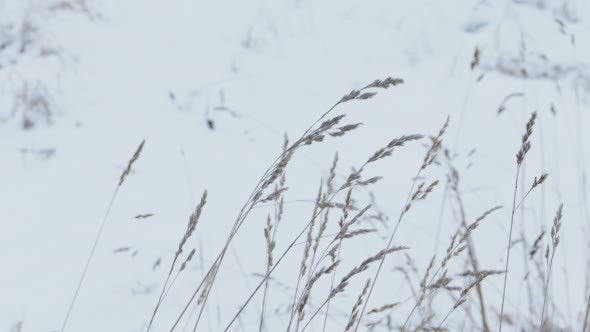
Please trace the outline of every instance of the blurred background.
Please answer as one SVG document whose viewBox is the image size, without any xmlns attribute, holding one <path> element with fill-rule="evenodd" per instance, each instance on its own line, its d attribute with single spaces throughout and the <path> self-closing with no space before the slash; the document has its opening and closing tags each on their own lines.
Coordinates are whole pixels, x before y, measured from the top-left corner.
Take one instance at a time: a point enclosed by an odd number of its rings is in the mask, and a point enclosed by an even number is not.
<svg viewBox="0 0 590 332">
<path fill-rule="evenodd" d="M 366 309 L 399 302 L 394 310 L 363 317 L 358 330 L 399 331 L 411 310 L 423 276 L 434 254 L 439 265 L 454 233 L 496 205 L 504 207 L 486 218 L 471 237 L 481 270 L 505 270 L 518 150 L 531 112 L 538 112 L 530 149 L 520 173 L 516 202 L 526 195 L 535 178 L 548 173 L 547 181 L 530 192 L 515 214 L 505 307 L 505 331 L 539 330 L 549 261 L 544 256 L 557 208 L 563 202 L 563 224 L 549 282 L 545 330 L 582 331 L 590 289 L 590 201 L 588 194 L 590 71 L 590 3 L 582 0 L 338 1 L 280 0 L 270 1 L 122 0 L 0 0 L 0 331 L 60 331 L 88 255 L 121 175 L 140 142 L 145 139 L 144 149 L 118 192 L 68 323 L 68 331 L 145 331 L 188 222 L 205 189 L 209 195 L 196 231 L 188 241 L 185 254 L 195 247 L 195 256 L 171 286 L 151 330 L 168 331 L 224 245 L 240 209 L 268 167 L 281 153 L 285 135 L 293 142 L 326 111 L 350 91 L 387 77 L 402 78 L 404 83 L 382 91 L 368 100 L 354 100 L 337 106 L 333 114 L 346 114 L 346 123 L 364 123 L 353 132 L 299 149 L 285 171 L 284 214 L 276 234 L 275 260 L 310 220 L 320 181 L 327 181 L 336 151 L 339 157 L 335 181 L 339 187 L 351 171 L 392 139 L 407 134 L 436 135 L 449 117 L 440 157 L 418 180 L 440 183 L 424 201 L 417 202 L 399 225 L 393 244 L 411 247 L 387 258 Z M 393 156 L 365 170 L 368 176 L 384 176 L 378 183 L 353 191 L 354 207 L 373 206 L 358 227 L 376 231 L 343 244 L 336 280 L 365 258 L 385 248 L 431 140 L 425 139 L 395 150 Z M 199 331 L 222 331 L 265 275 L 267 248 L 263 231 L 278 205 L 271 203 L 254 207 L 230 246 L 204 309 Z M 300 238 L 270 279 L 267 301 L 258 292 L 230 331 L 281 331 L 287 327 L 306 236 Z M 486 325 L 480 313 L 480 297 L 473 293 L 441 326 L 453 331 L 497 329 L 499 321 L 504 276 L 492 275 L 480 284 L 485 298 Z M 323 313 L 307 327 L 312 331 L 342 331 L 367 278 L 374 276 L 376 265 L 335 300 L 325 327 Z M 429 317 L 427 326 L 438 326 L 458 298 L 449 290 L 441 290 L 408 321 L 412 331 Z M 321 305 L 331 285 L 328 276 L 311 298 L 306 319 Z M 175 330 L 191 332 L 200 307 L 191 305 Z M 472 268 L 466 255 L 453 260 L 448 274 L 455 276 Z M 326 234 L 335 233 L 342 210 L 333 209 Z M 456 277 L 451 286 L 464 287 L 470 281 Z M 265 300 L 265 320 L 260 319 Z"/>
</svg>

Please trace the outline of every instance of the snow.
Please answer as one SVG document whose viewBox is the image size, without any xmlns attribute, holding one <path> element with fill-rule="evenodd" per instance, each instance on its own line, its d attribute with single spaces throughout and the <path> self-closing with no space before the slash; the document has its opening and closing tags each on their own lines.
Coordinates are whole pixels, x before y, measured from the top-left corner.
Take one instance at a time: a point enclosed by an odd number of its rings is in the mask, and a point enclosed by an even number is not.
<svg viewBox="0 0 590 332">
<path fill-rule="evenodd" d="M 506 206 L 488 219 L 473 234 L 482 268 L 503 270 L 517 151 L 527 118 L 533 110 L 540 114 L 523 175 L 525 187 L 544 171 L 551 174 L 547 183 L 528 197 L 525 209 L 517 214 L 515 241 L 524 227 L 530 245 L 542 229 L 549 231 L 558 203 L 564 202 L 564 222 L 550 289 L 556 303 L 547 310 L 561 326 L 579 330 L 588 293 L 585 277 L 588 264 L 588 183 L 585 178 L 590 140 L 584 130 L 588 125 L 590 34 L 587 18 L 590 5 L 583 1 L 459 1 L 451 3 L 440 1 L 212 1 L 170 0 L 22 1 L 0 1 L 0 41 L 18 37 L 24 22 L 36 27 L 26 52 L 20 53 L 15 43 L 0 52 L 0 223 L 0 262 L 0 330 L 9 330 L 22 320 L 22 331 L 59 331 L 96 233 L 124 168 L 141 140 L 146 139 L 145 149 L 117 195 L 104 232 L 68 324 L 68 331 L 144 331 L 189 217 L 205 188 L 210 195 L 191 245 L 208 268 L 220 250 L 239 211 L 262 174 L 280 152 L 284 133 L 295 140 L 313 121 L 350 90 L 389 76 L 404 78 L 405 84 L 382 91 L 371 100 L 350 102 L 337 107 L 336 114 L 347 113 L 346 123 L 364 122 L 361 128 L 341 138 L 331 138 L 298 152 L 287 172 L 287 201 L 306 200 L 287 204 L 285 217 L 277 233 L 277 254 L 282 252 L 310 217 L 320 178 L 327 176 L 335 151 L 340 151 L 339 181 L 390 139 L 412 133 L 435 134 L 448 116 L 452 119 L 444 142 L 457 153 L 468 220 L 473 220 L 494 205 Z M 212 291 L 200 331 L 222 331 L 260 278 L 250 274 L 265 272 L 263 229 L 270 209 L 255 209 L 235 240 Z M 439 236 L 436 233 L 445 179 L 444 167 L 433 167 L 426 175 L 426 181 L 442 180 L 434 195 L 414 207 L 396 235 L 396 245 L 407 245 L 422 274 L 436 248 L 440 258 L 458 224 L 455 205 L 445 207 Z M 393 157 L 367 170 L 386 178 L 373 187 L 379 206 L 395 221 L 425 151 L 418 142 L 396 150 Z M 400 275 L 390 271 L 406 259 L 394 253 L 387 261 L 368 307 L 403 301 L 395 321 L 402 324 L 413 303 Z M 158 315 L 153 331 L 168 331 L 205 271 L 198 259 L 178 278 Z M 512 256 L 508 285 L 507 310 L 515 320 L 529 314 L 523 279 L 522 253 Z M 380 236 L 367 236 L 344 245 L 342 273 L 384 246 Z M 53 115 L 48 123 L 42 113 L 32 113 L 33 128 L 22 129 L 24 109 L 17 96 L 25 90 L 45 97 Z M 495 276 L 484 281 L 492 327 L 497 324 L 503 278 Z M 287 317 L 271 313 L 276 306 L 293 300 L 273 285 L 266 324 L 269 332 L 285 328 Z M 292 287 L 301 257 L 301 245 L 278 268 L 276 278 Z M 234 327 L 247 331 L 257 329 L 262 298 L 258 297 Z M 356 279 L 353 287 L 333 307 L 347 314 L 369 274 Z M 525 96 L 508 101 L 502 115 L 496 114 L 503 97 L 519 91 Z M 438 323 L 453 303 L 445 296 L 440 296 Z M 513 69 L 520 70 L 523 58 L 530 80 L 505 74 Z M 336 315 L 328 330 L 343 330 L 347 318 Z M 472 71 L 469 66 L 476 46 L 482 51 L 481 63 Z M 453 330 L 460 327 L 462 312 L 454 313 L 446 325 Z M 366 191 L 358 191 L 359 206 L 368 200 Z M 540 320 L 540 297 L 533 317 Z M 134 219 L 134 215 L 153 213 L 148 219 Z M 549 71 L 556 80 L 542 78 Z M 129 251 L 112 253 L 125 246 Z M 476 147 L 473 157 L 465 156 Z"/>
</svg>

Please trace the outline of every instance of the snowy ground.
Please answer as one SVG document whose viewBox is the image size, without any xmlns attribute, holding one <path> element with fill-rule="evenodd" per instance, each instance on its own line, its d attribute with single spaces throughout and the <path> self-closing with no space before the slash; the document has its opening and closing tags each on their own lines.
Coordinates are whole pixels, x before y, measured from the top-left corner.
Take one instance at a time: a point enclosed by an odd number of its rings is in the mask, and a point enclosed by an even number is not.
<svg viewBox="0 0 590 332">
<path fill-rule="evenodd" d="M 590 152 L 589 119 L 590 87 L 590 3 L 583 1 L 370 1 L 230 1 L 158 0 L 30 1 L 0 0 L 0 40 L 26 40 L 25 52 L 16 42 L 0 49 L 0 262 L 0 331 L 59 331 L 92 243 L 120 175 L 138 144 L 146 139 L 144 151 L 117 196 L 104 233 L 68 325 L 68 331 L 144 331 L 189 216 L 206 188 L 210 195 L 192 244 L 199 258 L 177 281 L 155 322 L 153 331 L 167 331 L 221 247 L 239 210 L 264 170 L 280 152 L 284 132 L 294 139 L 345 94 L 378 78 L 401 77 L 406 83 L 381 92 L 371 100 L 346 103 L 335 112 L 347 114 L 347 122 L 364 122 L 356 132 L 301 150 L 287 170 L 286 216 L 278 233 L 277 249 L 282 251 L 309 218 L 320 179 L 327 176 L 335 150 L 340 152 L 339 182 L 344 181 L 348 171 L 394 137 L 412 133 L 435 134 L 450 115 L 445 144 L 457 152 L 464 199 L 469 221 L 495 205 L 506 206 L 483 223 L 473 236 L 482 268 L 503 270 L 517 151 L 530 112 L 538 111 L 539 117 L 523 174 L 524 188 L 543 172 L 551 174 L 547 184 L 531 194 L 516 220 L 516 240 L 524 229 L 530 244 L 543 228 L 548 232 L 558 204 L 564 202 L 564 222 L 550 289 L 556 296 L 548 311 L 560 326 L 580 331 L 588 289 L 587 285 L 589 221 L 586 173 Z M 221 331 L 254 287 L 265 267 L 264 223 L 268 209 L 255 209 L 233 244 L 214 287 L 200 331 Z M 441 212 L 445 178 L 444 167 L 436 167 L 427 173 L 427 180 L 441 179 L 441 186 L 403 222 L 395 244 L 406 245 L 422 274 L 435 250 L 442 256 L 451 234 L 458 228 L 456 207 L 449 203 Z M 394 220 L 399 213 L 425 149 L 413 143 L 368 172 L 386 178 L 373 187 L 380 208 Z M 401 276 L 390 271 L 406 259 L 395 254 L 386 261 L 387 275 L 380 276 L 369 308 L 390 302 L 404 302 L 394 320 L 401 324 L 412 306 Z M 508 284 L 507 312 L 517 321 L 529 313 L 523 282 L 524 259 L 519 252 L 512 258 Z M 351 241 L 343 250 L 346 270 L 385 246 L 380 235 Z M 41 92 L 54 115 L 48 124 L 42 114 L 31 113 L 35 125 L 24 131 L 23 122 L 25 92 Z M 360 277 L 336 308 L 327 330 L 341 331 L 346 323 L 337 313 L 348 313 L 367 276 Z M 484 282 L 492 327 L 497 326 L 503 278 L 495 275 Z M 301 257 L 300 250 L 291 254 L 277 272 L 276 278 L 292 288 Z M 257 330 L 261 303 L 258 297 L 235 327 L 245 331 Z M 268 306 L 272 308 L 290 301 L 292 295 L 275 286 Z M 268 332 L 285 328 L 285 315 L 270 314 L 265 325 Z M 464 312 L 459 312 L 446 323 L 451 330 L 459 330 Z M 441 296 L 444 307 L 434 321 L 439 322 L 453 302 Z M 511 93 L 523 94 L 508 100 L 501 115 L 496 114 L 503 99 Z M 477 46 L 482 57 L 473 71 L 470 67 Z M 359 206 L 369 198 L 365 190 L 358 193 Z M 134 219 L 134 215 L 151 213 L 152 218 Z M 321 319 L 312 329 L 321 331 Z"/>
</svg>

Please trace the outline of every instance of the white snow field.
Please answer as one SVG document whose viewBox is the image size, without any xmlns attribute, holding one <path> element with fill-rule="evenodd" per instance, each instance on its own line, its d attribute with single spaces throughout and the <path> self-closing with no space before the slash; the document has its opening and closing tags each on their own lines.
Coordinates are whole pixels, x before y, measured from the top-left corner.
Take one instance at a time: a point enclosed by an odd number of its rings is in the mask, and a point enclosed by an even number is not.
<svg viewBox="0 0 590 332">
<path fill-rule="evenodd" d="M 587 172 L 590 165 L 590 2 L 582 0 L 334 1 L 286 0 L 265 1 L 129 0 L 0 0 L 0 291 L 0 331 L 25 332 L 146 331 L 189 219 L 206 189 L 209 196 L 193 234 L 186 242 L 150 331 L 287 331 L 344 331 L 352 318 L 352 331 L 446 330 L 476 331 L 499 330 L 512 210 L 539 176 L 548 172 L 547 180 L 534 188 L 515 212 L 502 323 L 502 331 L 582 331 L 590 293 L 590 191 Z M 354 187 L 348 221 L 369 203 L 373 206 L 350 229 L 373 231 L 341 241 L 340 263 L 333 273 L 321 275 L 311 290 L 301 320 L 298 312 L 290 319 L 309 224 L 320 184 L 326 193 L 335 152 L 339 158 L 333 182 L 336 189 L 376 151 L 395 138 L 414 133 L 427 136 L 395 148 L 391 156 L 365 166 L 361 180 L 382 176 L 375 184 Z M 297 149 L 285 170 L 282 218 L 277 226 L 278 200 L 255 204 L 228 247 L 213 284 L 206 281 L 207 301 L 197 305 L 202 288 L 181 318 L 181 312 L 222 250 L 238 215 L 267 169 L 281 154 L 285 133 L 292 144 L 340 98 L 379 79 L 403 78 L 403 85 L 363 90 L 378 93 L 367 100 L 351 100 L 338 105 L 324 120 L 346 113 L 339 126 L 364 123 L 354 130 Z M 403 216 L 391 245 L 410 248 L 387 255 L 375 281 L 379 260 L 351 279 L 349 285 L 326 305 L 331 286 L 367 258 L 386 248 L 407 199 L 423 181 L 426 187 L 438 179 L 438 185 Z M 437 272 L 453 235 L 494 206 L 504 206 L 486 217 L 471 234 L 469 247 Z M 274 239 L 273 270 L 266 288 L 264 283 L 233 324 L 228 325 L 267 272 L 267 243 L 264 232 L 269 215 Z M 343 209 L 331 207 L 315 261 L 335 244 Z M 517 153 L 531 112 L 537 112 L 530 149 L 522 165 L 514 201 Z M 436 159 L 415 179 L 428 148 L 449 116 L 449 123 Z M 115 198 L 64 330 L 63 324 L 111 198 Z M 469 252 L 476 257 L 479 271 L 496 271 L 463 296 L 466 302 L 452 310 L 462 291 L 478 278 L 461 273 L 474 270 Z M 551 232 L 559 204 L 564 203 L 558 245 L 554 250 Z M 146 143 L 121 187 L 118 180 L 141 141 Z M 353 315 L 353 307 L 369 278 L 375 288 Z M 309 267 L 296 291 L 298 299 L 315 271 Z M 445 287 L 429 288 L 445 272 L 451 280 Z M 180 274 L 179 267 L 194 247 L 195 255 Z M 311 235 L 314 242 L 325 214 L 321 213 Z M 421 282 L 435 253 L 434 264 L 422 289 Z M 394 308 L 369 314 L 371 309 L 394 303 Z M 343 204 L 347 194 L 344 188 L 333 200 Z M 264 191 L 263 198 L 272 193 L 280 178 Z M 327 268 L 332 262 L 328 255 L 317 266 Z M 417 297 L 426 296 L 412 315 Z"/>
</svg>

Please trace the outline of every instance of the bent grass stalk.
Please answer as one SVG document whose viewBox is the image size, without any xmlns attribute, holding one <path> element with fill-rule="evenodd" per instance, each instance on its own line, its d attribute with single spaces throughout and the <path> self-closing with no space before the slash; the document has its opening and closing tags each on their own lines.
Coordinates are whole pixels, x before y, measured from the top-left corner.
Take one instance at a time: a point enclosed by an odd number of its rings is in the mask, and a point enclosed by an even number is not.
<svg viewBox="0 0 590 332">
<path fill-rule="evenodd" d="M 402 79 L 388 77 L 384 80 L 375 80 L 370 84 L 359 90 L 354 90 L 343 97 L 335 104 L 317 119 L 289 149 L 278 157 L 264 173 L 240 211 L 228 238 L 223 248 L 209 269 L 205 277 L 199 284 L 184 307 L 171 329 L 171 332 L 176 327 L 192 303 L 203 286 L 205 280 L 211 278 L 210 287 L 206 291 L 201 309 L 193 330 L 196 330 L 215 279 L 228 247 L 244 221 L 254 206 L 265 188 L 273 182 L 278 176 L 276 168 L 281 166 L 285 167 L 293 152 L 299 147 L 323 140 L 326 133 L 332 136 L 341 136 L 347 131 L 355 128 L 359 125 L 352 125 L 341 127 L 339 132 L 327 133 L 327 129 L 331 129 L 345 116 L 340 116 L 324 122 L 318 129 L 312 130 L 316 125 L 336 108 L 340 104 L 353 100 L 364 100 L 369 99 L 376 95 L 376 92 L 363 92 L 367 89 L 374 88 L 384 89 L 404 83 Z M 277 266 L 275 265 L 272 270 Z"/>
<path fill-rule="evenodd" d="M 312 130 L 315 126 L 339 105 L 352 100 L 364 100 L 369 99 L 376 95 L 376 92 L 365 92 L 365 90 L 373 88 L 378 89 L 385 89 L 403 83 L 402 79 L 388 77 L 384 80 L 376 80 L 359 90 L 354 90 L 343 97 L 314 122 L 304 133 L 299 140 L 294 143 L 286 152 L 281 154 L 271 165 L 266 171 L 255 187 L 250 196 L 240 211 L 228 238 L 223 248 L 211 266 L 205 278 L 201 281 L 176 320 L 171 330 L 173 330 L 182 318 L 204 284 L 205 279 L 211 278 L 210 286 L 205 293 L 203 303 L 196 322 L 194 328 L 196 330 L 210 291 L 216 278 L 220 265 L 224 258 L 228 247 L 256 202 L 263 189 L 274 181 L 278 175 L 276 172 L 276 167 L 281 166 L 285 167 L 288 160 L 294 151 L 303 145 L 308 145 L 314 142 L 321 141 L 327 133 L 331 136 L 341 136 L 347 131 L 355 128 L 359 125 L 352 125 L 341 127 L 340 131 L 329 133 L 327 131 L 337 124 L 344 116 L 340 116 L 324 122 L 318 129 Z M 272 270 L 278 265 L 279 261 L 277 263 Z"/>
<path fill-rule="evenodd" d="M 224 330 L 227 331 L 252 299 L 265 280 L 269 278 L 272 273 L 286 255 L 297 242 L 299 239 L 311 225 L 314 218 L 317 218 L 327 207 L 332 201 L 337 194 L 346 189 L 357 184 L 355 181 L 360 181 L 360 174 L 365 166 L 380 159 L 390 156 L 394 148 L 402 146 L 407 142 L 419 140 L 423 137 L 420 135 L 407 135 L 392 140 L 386 147 L 382 148 L 372 155 L 363 165 L 360 169 L 352 172 L 348 177 L 346 182 L 340 187 L 332 193 L 327 201 L 312 218 L 299 233 L 283 253 L 277 262 L 270 271 L 269 271 L 261 282 L 248 298 Z M 361 185 L 369 183 L 373 178 L 359 182 L 357 182 Z M 353 220 L 348 225 L 356 221 L 354 217 Z"/>
<path fill-rule="evenodd" d="M 65 331 L 68 322 L 74 306 L 87 273 L 91 262 L 94 256 L 97 247 L 100 240 L 111 210 L 119 190 L 130 173 L 133 165 L 139 157 L 143 149 L 146 140 L 143 140 L 138 147 L 120 177 L 117 185 L 112 195 L 106 211 L 98 231 L 96 235 L 88 257 L 85 264 L 84 268 L 77 285 L 61 328 L 61 332 Z"/>
</svg>

